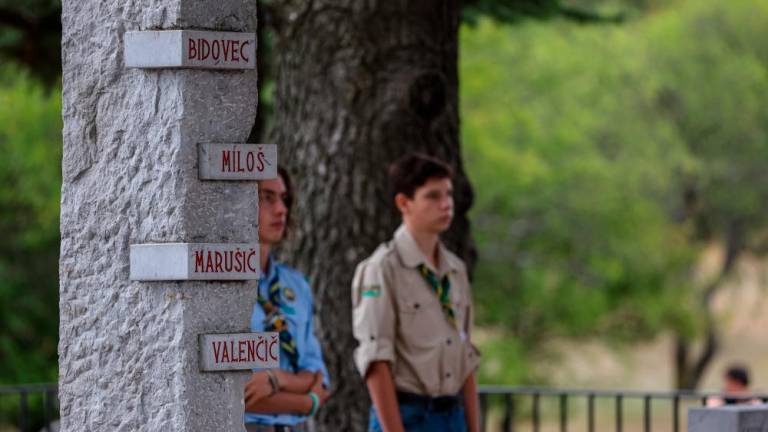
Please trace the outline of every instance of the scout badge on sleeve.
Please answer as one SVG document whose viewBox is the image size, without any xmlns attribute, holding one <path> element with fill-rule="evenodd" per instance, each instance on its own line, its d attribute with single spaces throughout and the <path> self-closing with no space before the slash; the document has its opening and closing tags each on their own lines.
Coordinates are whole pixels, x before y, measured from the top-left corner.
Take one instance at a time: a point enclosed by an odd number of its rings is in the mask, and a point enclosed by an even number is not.
<svg viewBox="0 0 768 432">
<path fill-rule="evenodd" d="M 371 285 L 367 286 L 363 286 L 361 292 L 362 297 L 368 297 L 375 298 L 380 296 L 381 291 L 381 287 L 378 285 Z"/>
</svg>

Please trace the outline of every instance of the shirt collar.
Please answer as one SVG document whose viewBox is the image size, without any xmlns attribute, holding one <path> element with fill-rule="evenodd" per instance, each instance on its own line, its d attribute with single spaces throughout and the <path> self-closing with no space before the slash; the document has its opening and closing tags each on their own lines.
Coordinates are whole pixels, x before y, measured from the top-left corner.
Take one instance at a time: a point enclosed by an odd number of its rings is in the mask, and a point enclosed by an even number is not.
<svg viewBox="0 0 768 432">
<path fill-rule="evenodd" d="M 438 242 L 439 269 L 435 269 L 419 248 L 416 242 L 406 226 L 403 223 L 396 231 L 394 235 L 394 243 L 402 262 L 406 267 L 415 268 L 420 264 L 424 264 L 432 270 L 441 275 L 450 272 L 456 271 L 458 267 L 450 255 L 447 249 L 442 242 Z"/>
<path fill-rule="evenodd" d="M 270 284 L 277 280 L 278 274 L 277 267 L 279 262 L 271 253 L 268 258 L 267 268 L 267 272 L 263 276 L 263 281 L 269 281 Z"/>
</svg>

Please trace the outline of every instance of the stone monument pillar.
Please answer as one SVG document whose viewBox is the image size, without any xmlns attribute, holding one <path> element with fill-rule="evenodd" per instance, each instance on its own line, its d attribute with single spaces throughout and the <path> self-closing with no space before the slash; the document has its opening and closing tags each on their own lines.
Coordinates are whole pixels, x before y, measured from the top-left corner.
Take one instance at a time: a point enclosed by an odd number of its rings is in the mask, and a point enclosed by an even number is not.
<svg viewBox="0 0 768 432">
<path fill-rule="evenodd" d="M 244 143 L 255 118 L 257 95 L 255 57 L 256 1 L 246 0 L 64 0 L 62 23 L 64 152 L 61 215 L 59 383 L 62 431 L 243 431 L 243 387 L 250 373 L 246 371 L 203 372 L 200 349 L 205 333 L 247 333 L 251 309 L 255 301 L 258 270 L 245 276 L 215 277 L 215 265 L 197 278 L 171 271 L 183 267 L 195 250 L 205 258 L 206 248 L 225 251 L 229 247 L 258 247 L 257 190 L 255 182 L 201 180 L 198 163 L 203 143 Z M 187 251 L 180 265 L 164 252 L 136 257 L 138 262 L 160 256 L 157 278 L 146 277 L 146 264 L 131 264 L 134 245 L 163 244 L 176 251 Z M 126 45 L 128 32 L 176 30 L 140 40 L 131 46 Z M 219 58 L 213 59 L 214 44 Z M 205 44 L 210 53 L 203 58 Z"/>
<path fill-rule="evenodd" d="M 688 432 L 768 432 L 768 405 L 730 405 L 716 408 L 699 407 L 689 408 L 688 413 Z"/>
</svg>

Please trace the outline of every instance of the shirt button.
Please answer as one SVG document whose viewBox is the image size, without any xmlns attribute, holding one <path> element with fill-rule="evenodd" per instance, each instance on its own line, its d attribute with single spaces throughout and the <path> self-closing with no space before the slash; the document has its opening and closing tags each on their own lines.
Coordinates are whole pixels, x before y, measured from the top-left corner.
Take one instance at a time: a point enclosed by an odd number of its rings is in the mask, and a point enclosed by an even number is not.
<svg viewBox="0 0 768 432">
<path fill-rule="evenodd" d="M 447 346 L 448 345 L 451 345 L 452 341 L 449 337 L 446 341 Z"/>
<path fill-rule="evenodd" d="M 419 309 L 420 308 L 420 304 L 419 303 L 415 303 L 414 306 L 415 309 Z"/>
<path fill-rule="evenodd" d="M 451 373 L 446 373 L 446 378 L 451 378 Z"/>
<path fill-rule="evenodd" d="M 371 335 L 370 338 L 371 341 L 375 340 L 375 336 Z"/>
</svg>

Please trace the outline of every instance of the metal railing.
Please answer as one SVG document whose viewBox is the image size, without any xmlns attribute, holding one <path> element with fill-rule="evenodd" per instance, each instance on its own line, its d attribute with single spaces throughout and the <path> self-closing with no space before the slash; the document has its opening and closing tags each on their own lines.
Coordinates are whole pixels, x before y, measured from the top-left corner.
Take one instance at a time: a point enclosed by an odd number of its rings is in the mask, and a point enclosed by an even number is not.
<svg viewBox="0 0 768 432">
<path fill-rule="evenodd" d="M 610 403 L 612 413 L 610 422 L 616 432 L 625 432 L 627 402 L 635 401 L 641 404 L 641 429 L 645 432 L 653 432 L 653 402 L 668 404 L 671 413 L 668 425 L 660 430 L 680 432 L 682 423 L 681 407 L 692 405 L 704 405 L 708 397 L 725 395 L 714 393 L 690 392 L 653 392 L 618 390 L 561 389 L 533 387 L 481 386 L 479 393 L 483 431 L 524 432 L 541 432 L 545 420 L 556 425 L 554 429 L 564 432 L 573 429 L 604 432 L 610 430 L 605 427 L 597 428 L 597 403 Z M 57 384 L 38 384 L 32 385 L 0 386 L 0 427 L 13 425 L 23 432 L 51 431 L 51 424 L 59 418 Z M 543 407 L 545 402 L 553 403 L 556 408 L 545 413 Z M 768 395 L 759 394 L 752 397 L 768 403 Z M 579 415 L 575 402 L 581 402 L 586 411 Z M 496 413 L 497 424 L 492 424 L 491 410 Z M 585 422 L 576 427 L 576 422 Z"/>
<path fill-rule="evenodd" d="M 579 425 L 578 430 L 585 430 L 589 432 L 614 430 L 620 432 L 625 430 L 627 401 L 636 401 L 641 404 L 642 432 L 654 432 L 653 402 L 668 404 L 671 413 L 667 426 L 660 430 L 677 432 L 681 431 L 681 406 L 704 405 L 709 397 L 726 397 L 727 395 L 712 393 L 677 391 L 664 392 L 652 391 L 561 389 L 529 387 L 480 386 L 480 402 L 482 431 L 495 430 L 507 432 L 521 432 L 526 431 L 539 432 L 542 428 L 544 417 L 542 411 L 542 405 L 545 400 L 554 401 L 556 406 L 555 413 L 549 412 L 548 423 L 556 423 L 553 429 L 566 432 L 578 422 L 585 422 Z M 612 403 L 612 428 L 601 427 L 596 429 L 596 402 Z M 586 412 L 581 415 L 571 415 L 573 401 L 582 402 L 586 407 Z M 490 421 L 489 411 L 494 408 L 496 412 L 501 412 L 499 423 L 493 426 Z M 764 402 L 768 402 L 768 395 L 756 394 L 748 399 L 760 399 Z M 519 409 L 519 405 L 525 405 L 524 409 Z"/>
<path fill-rule="evenodd" d="M 59 418 L 58 393 L 57 384 L 35 384 L 29 385 L 0 386 L 0 427 L 12 425 L 22 432 L 33 431 L 52 431 L 51 424 Z"/>
</svg>

